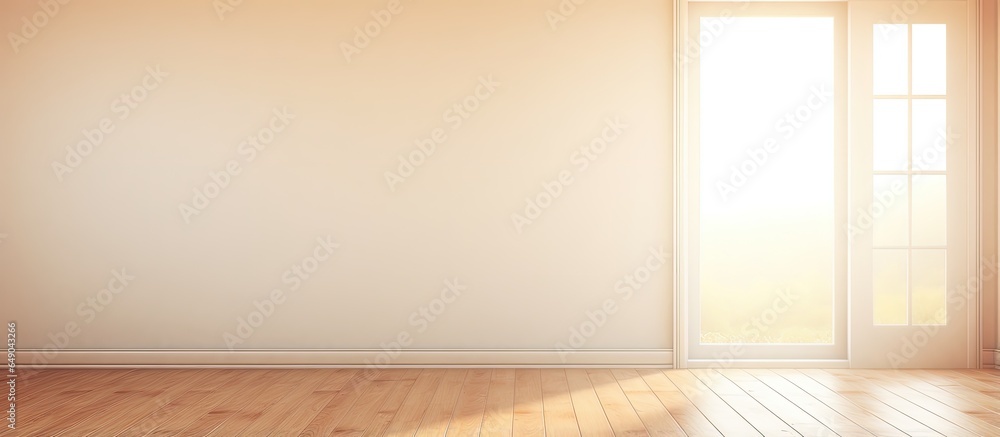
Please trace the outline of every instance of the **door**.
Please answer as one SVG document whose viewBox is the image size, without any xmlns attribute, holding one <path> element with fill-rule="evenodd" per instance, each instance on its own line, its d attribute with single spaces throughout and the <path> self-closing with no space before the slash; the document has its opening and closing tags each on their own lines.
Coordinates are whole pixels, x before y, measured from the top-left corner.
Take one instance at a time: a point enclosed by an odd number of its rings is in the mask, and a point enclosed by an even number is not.
<svg viewBox="0 0 1000 437">
<path fill-rule="evenodd" d="M 969 225 L 969 157 L 967 105 L 968 78 L 966 4 L 962 1 L 940 1 L 914 4 L 904 9 L 894 2 L 853 2 L 851 8 L 851 209 L 848 226 L 851 249 L 851 362 L 853 367 L 975 367 L 976 351 L 969 330 L 975 296 L 976 265 Z"/>
</svg>

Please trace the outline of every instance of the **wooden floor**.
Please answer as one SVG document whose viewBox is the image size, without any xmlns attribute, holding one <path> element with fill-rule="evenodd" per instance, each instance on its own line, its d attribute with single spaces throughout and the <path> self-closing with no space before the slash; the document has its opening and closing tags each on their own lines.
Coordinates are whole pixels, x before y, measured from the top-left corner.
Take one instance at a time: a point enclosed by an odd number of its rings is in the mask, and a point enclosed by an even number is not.
<svg viewBox="0 0 1000 437">
<path fill-rule="evenodd" d="M 40 372 L 17 383 L 17 431 L 1 430 L 0 435 L 80 436 L 89 435 L 279 436 L 374 435 L 594 436 L 633 435 L 750 436 L 754 435 L 853 436 L 1000 436 L 1000 371 L 740 370 L 576 369 L 331 369 L 285 370 L 188 369 L 184 370 L 56 370 Z"/>
</svg>

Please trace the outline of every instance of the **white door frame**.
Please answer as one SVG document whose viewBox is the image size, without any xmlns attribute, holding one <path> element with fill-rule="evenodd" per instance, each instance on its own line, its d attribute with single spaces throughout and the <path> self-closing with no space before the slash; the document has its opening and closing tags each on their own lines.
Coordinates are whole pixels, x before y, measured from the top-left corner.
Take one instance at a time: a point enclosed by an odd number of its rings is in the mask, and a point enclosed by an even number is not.
<svg viewBox="0 0 1000 437">
<path fill-rule="evenodd" d="M 689 255 L 688 221 L 690 201 L 687 182 L 689 176 L 688 155 L 688 68 L 684 53 L 688 45 L 688 0 L 675 0 L 673 6 L 674 56 L 674 108 L 673 169 L 674 195 L 673 199 L 674 221 L 673 281 L 674 293 L 674 368 L 683 368 L 705 365 L 689 359 L 689 271 L 691 259 Z M 971 274 L 976 280 L 975 294 L 968 302 L 968 368 L 981 368 L 982 332 L 982 294 L 979 289 L 982 283 L 983 270 L 979 268 L 982 257 L 981 244 L 980 189 L 982 182 L 980 175 L 981 154 L 980 91 L 981 87 L 980 62 L 982 55 L 980 47 L 980 34 L 981 0 L 950 0 L 968 3 L 968 46 L 969 60 L 968 121 L 969 145 L 969 219 L 968 228 L 970 268 L 975 270 Z M 727 365 L 743 367 L 841 367 L 850 365 L 850 332 L 848 332 L 848 354 L 846 363 L 840 361 L 786 360 L 780 362 L 755 360 L 737 360 Z M 848 0 L 848 9 L 852 2 L 882 0 Z M 848 330 L 851 315 L 848 308 Z"/>
</svg>

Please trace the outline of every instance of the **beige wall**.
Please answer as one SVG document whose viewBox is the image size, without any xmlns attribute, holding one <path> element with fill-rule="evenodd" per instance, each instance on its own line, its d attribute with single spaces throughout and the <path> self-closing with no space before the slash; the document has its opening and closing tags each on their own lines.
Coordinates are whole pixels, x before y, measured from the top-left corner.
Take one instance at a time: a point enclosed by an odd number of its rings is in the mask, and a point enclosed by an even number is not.
<svg viewBox="0 0 1000 437">
<path fill-rule="evenodd" d="M 31 39 L 0 51 L 0 233 L 8 235 L 0 245 L 0 318 L 19 321 L 19 348 L 42 348 L 74 324 L 66 349 L 226 348 L 223 337 L 277 287 L 286 299 L 239 348 L 374 348 L 409 332 L 413 349 L 500 348 L 551 350 L 610 298 L 618 308 L 581 346 L 590 349 L 670 349 L 672 333 L 670 265 L 656 270 L 635 294 L 616 293 L 616 283 L 647 263 L 651 247 L 671 251 L 671 46 L 669 2 L 650 0 L 585 2 L 550 26 L 560 2 L 524 0 L 498 2 L 381 0 L 269 2 L 247 0 L 229 11 L 224 1 L 86 1 L 61 5 Z M 390 190 L 385 174 L 438 128 L 447 139 L 410 176 Z M 538 218 L 519 233 L 511 219 L 563 172 L 572 178 Z M 318 238 L 330 235 L 339 246 L 297 290 L 285 272 L 312 254 Z M 185 216 L 180 207 L 229 165 L 241 169 L 200 214 Z M 341 43 L 353 40 L 356 26 L 377 28 L 370 12 L 390 8 L 397 12 L 348 63 Z M 0 29 L 18 33 L 40 8 L 36 2 L 2 2 Z M 585 170 L 578 150 L 605 133 L 608 118 L 628 126 Z M 83 129 L 111 131 L 77 167 L 67 166 L 67 147 L 85 140 Z M 254 154 L 241 141 L 271 124 L 274 108 L 286 108 L 295 119 L 274 121 L 274 142 Z M 87 305 L 113 277 L 115 268 L 135 277 L 105 304 Z M 467 288 L 452 303 L 436 301 L 449 277 Z M 467 100 L 479 109 L 458 123 L 452 105 Z M 145 99 L 126 111 L 121 95 L 132 92 Z M 412 315 L 429 305 L 444 312 L 438 316 Z M 479 85 L 491 77 L 499 86 Z"/>
</svg>

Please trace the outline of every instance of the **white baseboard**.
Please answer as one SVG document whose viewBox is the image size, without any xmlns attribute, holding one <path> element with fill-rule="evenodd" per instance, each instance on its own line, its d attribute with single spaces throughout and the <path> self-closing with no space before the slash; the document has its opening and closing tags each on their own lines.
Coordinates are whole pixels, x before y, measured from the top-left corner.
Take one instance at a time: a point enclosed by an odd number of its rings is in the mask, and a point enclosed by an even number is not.
<svg viewBox="0 0 1000 437">
<path fill-rule="evenodd" d="M 17 351 L 18 367 L 32 368 L 135 367 L 364 367 L 376 366 L 397 367 L 588 367 L 648 367 L 671 368 L 673 361 L 673 352 L 669 349 L 596 349 L 569 351 L 538 349 L 413 349 L 392 352 L 380 349 L 315 349 L 293 350 L 274 349 L 258 350 L 169 349 L 147 350 L 69 349 L 46 355 L 39 348 Z"/>
<path fill-rule="evenodd" d="M 797 368 L 802 369 L 817 368 L 822 369 L 845 368 L 849 368 L 849 360 L 731 360 L 727 361 L 711 360 L 689 360 L 687 364 L 688 368 L 713 368 L 720 369 L 724 368 L 775 369 Z"/>
</svg>

